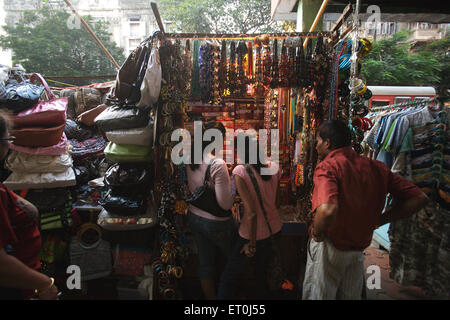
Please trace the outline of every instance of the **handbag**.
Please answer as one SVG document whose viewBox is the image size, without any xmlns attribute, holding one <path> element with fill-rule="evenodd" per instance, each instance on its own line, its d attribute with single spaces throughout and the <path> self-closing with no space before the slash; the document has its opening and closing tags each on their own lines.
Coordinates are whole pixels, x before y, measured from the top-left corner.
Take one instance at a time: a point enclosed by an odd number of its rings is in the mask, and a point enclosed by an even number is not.
<svg viewBox="0 0 450 320">
<path fill-rule="evenodd" d="M 66 125 L 64 129 L 64 131 L 68 139 L 75 139 L 79 141 L 83 141 L 88 139 L 92 137 L 94 134 L 93 130 L 91 130 L 88 128 L 84 128 L 84 127 L 73 120 L 69 118 L 66 121 Z"/>
<path fill-rule="evenodd" d="M 104 179 L 104 185 L 111 190 L 116 193 L 127 194 L 131 195 L 140 192 L 148 187 L 150 180 L 150 171 L 143 166 L 136 166 L 136 164 L 123 163 L 121 164 L 115 164 L 108 169 L 105 174 Z"/>
<path fill-rule="evenodd" d="M 95 121 L 94 123 L 95 118 L 108 108 L 109 107 L 105 104 L 100 104 L 98 106 L 86 111 L 77 116 L 77 121 L 84 124 L 88 126 L 92 126 L 95 125 Z"/>
<path fill-rule="evenodd" d="M 161 64 L 159 54 L 159 50 L 156 48 L 152 48 L 148 63 L 147 69 L 145 73 L 145 76 L 142 82 L 140 89 L 141 94 L 141 98 L 135 106 L 140 107 L 151 105 L 158 101 L 161 88 L 162 74 Z"/>
<path fill-rule="evenodd" d="M 144 248 L 133 248 L 121 246 L 117 243 L 115 250 L 112 251 L 113 256 L 114 264 L 113 263 L 114 274 L 118 275 L 135 276 L 140 276 L 144 275 L 144 265 L 151 265 L 152 252 L 150 249 Z"/>
<path fill-rule="evenodd" d="M 231 210 L 225 210 L 221 208 L 217 201 L 215 190 L 208 185 L 208 181 L 210 177 L 210 170 L 211 164 L 214 159 L 212 159 L 206 170 L 205 175 L 204 181 L 203 185 L 195 189 L 191 197 L 186 200 L 187 203 L 192 205 L 213 215 L 219 217 L 229 217 L 233 214 Z"/>
<path fill-rule="evenodd" d="M 68 97 L 60 98 L 55 98 L 45 82 L 45 88 L 51 99 L 47 101 L 41 101 L 31 108 L 10 117 L 14 128 L 35 127 L 44 127 L 64 124 L 66 120 L 66 111 L 68 103 Z"/>
<path fill-rule="evenodd" d="M 4 107 L 16 114 L 31 107 L 37 103 L 41 95 L 44 90 L 44 87 L 33 84 L 30 80 L 25 79 L 24 71 L 20 70 L 14 70 L 8 81 L 4 84 L 6 85 L 0 84 L 0 105 L 4 105 Z M 22 82 L 19 82 L 13 77 L 17 77 Z"/>
<path fill-rule="evenodd" d="M 147 195 L 143 192 L 131 195 L 123 195 L 119 193 L 115 193 L 110 189 L 101 199 L 99 203 L 105 210 L 113 214 L 123 216 L 134 216 L 143 215 L 147 209 L 148 202 Z"/>
<path fill-rule="evenodd" d="M 101 228 L 92 223 L 85 223 L 80 228 L 77 237 L 73 237 L 70 246 L 70 264 L 79 266 L 81 271 L 81 281 L 91 280 L 105 277 L 111 274 L 112 270 L 111 248 L 110 243 L 102 239 L 102 235 Z"/>
<path fill-rule="evenodd" d="M 57 156 L 33 155 L 22 153 L 15 151 L 11 151 L 9 155 L 6 160 L 5 165 L 8 169 L 14 172 L 33 173 L 50 173 L 48 172 L 56 173 L 65 171 L 72 166 L 72 160 L 71 156 L 67 153 Z"/>
<path fill-rule="evenodd" d="M 146 41 L 143 45 L 144 47 L 144 57 L 139 69 L 136 79 L 132 84 L 131 94 L 130 95 L 127 99 L 127 103 L 132 104 L 134 104 L 141 100 L 141 91 L 140 89 L 144 79 L 149 60 L 152 44 Z"/>
<path fill-rule="evenodd" d="M 119 144 L 128 144 L 144 146 L 148 146 L 152 145 L 153 141 L 153 128 L 154 122 L 152 118 L 146 127 L 141 128 L 129 129 L 125 129 L 110 131 L 106 132 L 107 139 L 114 143 Z"/>
<path fill-rule="evenodd" d="M 253 185 L 268 228 L 270 233 L 271 243 L 271 257 L 266 268 L 266 272 L 269 288 L 272 290 L 277 290 L 282 288 L 282 284 L 286 279 L 286 275 L 285 270 L 283 266 L 279 241 L 280 239 L 279 235 L 274 235 L 271 228 L 267 217 L 267 213 L 263 204 L 262 198 L 258 184 L 253 172 L 248 164 L 244 166 L 246 170 L 251 179 Z"/>
<path fill-rule="evenodd" d="M 94 88 L 81 88 L 74 93 L 75 108 L 75 115 L 78 116 L 86 111 L 91 109 L 101 104 L 102 102 L 102 94 L 98 89 Z"/>
<path fill-rule="evenodd" d="M 59 173 L 32 173 L 12 172 L 8 179 L 3 183 L 12 190 L 31 189 L 47 189 L 65 187 L 76 186 L 76 179 L 74 171 L 72 168 L 68 168 L 65 172 Z"/>
<path fill-rule="evenodd" d="M 150 147 L 134 145 L 130 145 L 116 144 L 112 142 L 109 142 L 104 151 L 105 157 L 111 161 L 120 163 L 125 162 L 150 162 L 152 159 L 152 148 Z"/>
<path fill-rule="evenodd" d="M 32 155 L 43 155 L 54 156 L 63 154 L 68 152 L 68 141 L 66 136 L 63 132 L 63 134 L 61 138 L 57 144 L 47 147 L 26 147 L 13 144 L 10 145 L 10 149 L 23 153 L 24 153 Z"/>
<path fill-rule="evenodd" d="M 116 77 L 115 97 L 121 101 L 125 101 L 131 95 L 133 86 L 137 84 L 135 83 L 137 78 L 146 54 L 146 49 L 144 45 L 139 45 L 127 58 L 123 64 L 120 68 Z"/>
<path fill-rule="evenodd" d="M 59 143 L 64 132 L 65 124 L 65 123 L 56 126 L 48 127 L 38 127 L 16 128 L 10 130 L 11 135 L 16 137 L 14 144 L 16 145 L 28 147 L 47 147 L 55 145 Z"/>
<path fill-rule="evenodd" d="M 150 108 L 137 108 L 133 106 L 128 108 L 123 108 L 116 106 L 109 107 L 97 116 L 94 121 L 97 126 L 104 132 L 123 129 L 141 128 L 146 126 L 149 121 L 149 114 Z"/>
</svg>

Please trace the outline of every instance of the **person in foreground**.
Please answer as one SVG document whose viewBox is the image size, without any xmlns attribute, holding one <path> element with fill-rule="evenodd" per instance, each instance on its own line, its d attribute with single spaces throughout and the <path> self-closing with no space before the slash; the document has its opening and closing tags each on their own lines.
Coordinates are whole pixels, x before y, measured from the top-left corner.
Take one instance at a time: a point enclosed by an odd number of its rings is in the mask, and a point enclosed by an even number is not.
<svg viewBox="0 0 450 320">
<path fill-rule="evenodd" d="M 324 122 L 318 130 L 316 150 L 321 161 L 316 167 L 314 175 L 314 187 L 312 200 L 313 220 L 309 231 L 312 238 L 309 243 L 307 263 L 303 288 L 303 299 L 349 299 L 356 300 L 361 299 L 364 279 L 364 251 L 371 243 L 373 231 L 384 224 L 407 217 L 417 212 L 427 204 L 428 198 L 418 187 L 405 179 L 394 174 L 381 162 L 358 155 L 351 147 L 351 132 L 345 123 L 337 120 Z M 388 192 L 392 195 L 395 204 L 382 214 Z"/>
<path fill-rule="evenodd" d="M 2 183 L 0 183 L 0 300 L 18 300 L 29 299 L 35 296 L 40 299 L 47 300 L 58 300 L 58 290 L 54 283 L 54 279 L 49 277 L 44 274 L 39 272 L 40 266 L 40 260 L 41 238 L 37 223 L 38 217 L 38 211 L 36 207 L 10 190 Z M 0 159 L 3 159 L 8 153 L 10 142 L 14 141 L 14 137 L 9 136 L 7 119 L 5 115 L 0 114 Z"/>
<path fill-rule="evenodd" d="M 245 140 L 245 165 L 237 165 L 234 169 L 232 174 L 236 184 L 237 190 L 244 204 L 244 214 L 239 229 L 239 236 L 231 256 L 221 277 L 217 298 L 221 300 L 239 299 L 240 282 L 252 260 L 255 265 L 256 296 L 247 298 L 263 300 L 270 298 L 266 272 L 271 252 L 271 234 L 278 238 L 281 234 L 282 222 L 278 210 L 279 204 L 277 200 L 279 191 L 278 186 L 281 172 L 277 163 L 269 161 L 263 164 L 258 157 L 257 163 L 252 164 L 250 153 L 250 145 L 257 145 L 257 135 L 249 135 Z M 261 174 L 262 169 L 272 167 L 273 175 Z M 256 190 L 252 177 L 253 176 L 258 186 Z M 259 144 L 255 153 L 259 156 Z"/>
</svg>

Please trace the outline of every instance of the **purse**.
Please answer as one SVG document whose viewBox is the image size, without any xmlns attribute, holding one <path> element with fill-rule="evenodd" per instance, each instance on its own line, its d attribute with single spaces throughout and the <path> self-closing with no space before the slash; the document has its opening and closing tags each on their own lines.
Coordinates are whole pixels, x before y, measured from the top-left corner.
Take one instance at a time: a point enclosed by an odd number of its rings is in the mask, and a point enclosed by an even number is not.
<svg viewBox="0 0 450 320">
<path fill-rule="evenodd" d="M 159 54 L 159 50 L 156 48 L 152 48 L 148 63 L 147 69 L 145 73 L 145 76 L 142 82 L 140 89 L 141 94 L 141 98 L 136 105 L 138 107 L 142 107 L 154 104 L 158 101 L 161 88 L 162 74 L 161 64 Z"/>
<path fill-rule="evenodd" d="M 186 200 L 186 203 L 190 204 L 215 216 L 220 217 L 229 217 L 233 214 L 231 210 L 225 210 L 221 208 L 217 201 L 215 190 L 208 185 L 208 181 L 210 177 L 210 170 L 211 164 L 214 159 L 213 158 L 208 166 L 206 171 L 203 185 L 195 189 L 191 197 Z"/>
<path fill-rule="evenodd" d="M 88 126 L 91 126 L 95 125 L 95 121 L 94 123 L 95 118 L 108 108 L 109 107 L 105 104 L 100 104 L 98 106 L 86 111 L 77 116 L 77 121 L 82 123 Z"/>
<path fill-rule="evenodd" d="M 72 168 L 68 168 L 65 172 L 59 173 L 32 173 L 12 172 L 8 179 L 3 183 L 12 190 L 31 189 L 47 189 L 65 187 L 76 186 L 76 179 L 74 171 Z"/>
<path fill-rule="evenodd" d="M 152 152 L 152 148 L 148 146 L 128 145 L 116 144 L 112 142 L 109 142 L 104 151 L 105 156 L 108 160 L 119 163 L 126 162 L 143 162 L 149 162 L 153 159 Z"/>
<path fill-rule="evenodd" d="M 102 233 L 100 228 L 96 224 L 86 223 L 81 226 L 79 231 L 77 237 L 73 237 L 70 245 L 70 264 L 79 266 L 81 271 L 81 281 L 86 281 L 105 277 L 111 274 L 112 270 L 111 248 L 110 243 L 102 239 Z"/>
<path fill-rule="evenodd" d="M 24 71 L 20 70 L 14 70 L 8 81 L 6 81 L 5 85 L 1 84 L 0 87 L 0 104 L 12 112 L 16 114 L 26 109 L 30 108 L 38 102 L 41 95 L 44 90 L 44 86 L 39 86 L 32 83 L 31 80 L 27 80 L 25 77 Z M 20 78 L 21 82 L 18 82 L 14 77 Z"/>
<path fill-rule="evenodd" d="M 72 160 L 71 156 L 67 153 L 57 156 L 33 155 L 22 153 L 16 151 L 12 151 L 7 158 L 5 164 L 6 168 L 14 172 L 33 173 L 50 173 L 48 172 L 56 173 L 65 171 L 72 166 Z"/>
<path fill-rule="evenodd" d="M 124 216 L 134 216 L 143 215 L 147 209 L 148 197 L 143 192 L 131 195 L 123 195 L 119 193 L 115 193 L 110 189 L 105 195 L 103 195 L 99 203 L 104 209 L 110 213 L 117 215 Z"/>
<path fill-rule="evenodd" d="M 140 192 L 148 187 L 150 180 L 150 176 L 151 174 L 149 170 L 143 166 L 140 167 L 135 164 L 123 164 L 116 164 L 110 167 L 106 172 L 104 178 L 104 185 L 111 190 L 116 193 L 132 195 Z"/>
<path fill-rule="evenodd" d="M 129 129 L 123 129 L 119 130 L 109 131 L 105 133 L 108 140 L 114 143 L 119 144 L 128 144 L 144 146 L 149 146 L 153 144 L 153 128 L 154 122 L 152 118 L 146 127 L 141 128 Z"/>
<path fill-rule="evenodd" d="M 35 127 L 19 128 L 11 129 L 10 132 L 12 136 L 15 136 L 14 144 L 16 145 L 28 147 L 47 147 L 55 145 L 59 143 L 64 132 L 65 124 L 64 122 L 63 124 L 51 127 Z"/>
<path fill-rule="evenodd" d="M 145 58 L 146 53 L 146 49 L 144 45 L 139 45 L 127 58 L 119 70 L 116 78 L 115 97 L 121 101 L 125 101 L 131 95 L 133 86 L 136 81 L 143 62 Z"/>
<path fill-rule="evenodd" d="M 139 108 L 133 107 L 127 108 L 123 108 L 116 106 L 109 107 L 97 116 L 94 121 L 97 126 L 104 132 L 123 129 L 141 128 L 146 126 L 149 121 L 149 115 L 150 107 L 144 108 Z"/>
<path fill-rule="evenodd" d="M 74 93 L 75 108 L 75 115 L 78 116 L 86 111 L 91 109 L 101 104 L 102 102 L 102 94 L 98 89 L 94 88 L 81 88 Z"/>
<path fill-rule="evenodd" d="M 282 284 L 286 279 L 286 275 L 285 270 L 283 266 L 279 241 L 280 239 L 279 234 L 275 235 L 273 234 L 267 217 L 267 213 L 263 204 L 261 193 L 256 179 L 252 170 L 249 165 L 245 165 L 246 170 L 251 179 L 253 185 L 268 228 L 270 233 L 271 243 L 271 257 L 267 266 L 266 272 L 269 288 L 274 291 L 282 288 Z"/>
<path fill-rule="evenodd" d="M 32 155 L 43 155 L 54 156 L 63 154 L 68 152 L 68 141 L 66 136 L 63 132 L 63 134 L 61 138 L 57 144 L 52 146 L 46 147 L 26 147 L 13 144 L 10 145 L 10 149 L 23 153 L 24 153 Z"/>
<path fill-rule="evenodd" d="M 88 129 L 79 124 L 73 120 L 69 118 L 66 121 L 66 125 L 64 129 L 64 131 L 68 139 L 75 139 L 79 141 L 83 141 L 88 139 L 92 137 L 94 134 L 93 130 Z"/>
<path fill-rule="evenodd" d="M 41 101 L 31 108 L 10 117 L 14 128 L 35 127 L 44 127 L 64 124 L 66 120 L 66 111 L 68 103 L 68 98 L 55 98 L 45 83 L 46 92 L 51 96 L 51 100 L 45 101 Z"/>
</svg>

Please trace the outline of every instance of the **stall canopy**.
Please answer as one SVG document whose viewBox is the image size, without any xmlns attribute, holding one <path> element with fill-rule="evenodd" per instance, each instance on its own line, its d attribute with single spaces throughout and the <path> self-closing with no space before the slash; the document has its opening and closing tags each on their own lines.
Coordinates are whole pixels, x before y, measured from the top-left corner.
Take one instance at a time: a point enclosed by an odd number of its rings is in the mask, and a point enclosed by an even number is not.
<svg viewBox="0 0 450 320">
<path fill-rule="evenodd" d="M 450 8 L 447 1 L 429 0 L 431 1 L 415 0 L 361 0 L 361 6 L 360 11 L 362 15 L 360 19 L 365 20 L 364 14 L 370 6 L 375 5 L 379 7 L 382 21 L 413 22 L 425 22 L 438 24 L 445 23 L 450 23 Z M 272 0 L 272 19 L 279 20 L 285 17 L 292 17 L 295 21 L 295 14 L 301 1 L 289 0 Z M 329 0 L 327 6 L 325 13 L 341 13 L 349 3 L 355 4 L 355 1 L 341 0 Z M 315 1 L 321 2 L 320 0 Z"/>
</svg>

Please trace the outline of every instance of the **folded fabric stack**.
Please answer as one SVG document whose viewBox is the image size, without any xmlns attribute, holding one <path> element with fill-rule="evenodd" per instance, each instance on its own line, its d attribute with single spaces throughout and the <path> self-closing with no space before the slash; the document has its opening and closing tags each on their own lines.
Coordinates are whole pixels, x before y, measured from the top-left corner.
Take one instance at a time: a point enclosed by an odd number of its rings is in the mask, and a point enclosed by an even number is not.
<svg viewBox="0 0 450 320">
<path fill-rule="evenodd" d="M 56 98 L 50 90 L 44 79 L 38 74 L 32 74 L 30 81 L 38 80 L 42 83 L 49 98 L 48 101 L 39 101 L 34 105 L 16 114 L 11 117 L 13 127 L 10 131 L 10 135 L 16 138 L 11 147 L 12 151 L 6 160 L 6 167 L 13 172 L 4 183 L 12 190 L 27 189 L 44 189 L 74 186 L 76 183 L 75 174 L 72 168 L 72 159 L 68 151 L 68 142 L 64 131 L 66 122 L 67 98 Z"/>
</svg>

